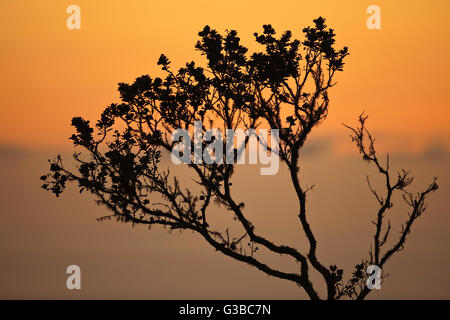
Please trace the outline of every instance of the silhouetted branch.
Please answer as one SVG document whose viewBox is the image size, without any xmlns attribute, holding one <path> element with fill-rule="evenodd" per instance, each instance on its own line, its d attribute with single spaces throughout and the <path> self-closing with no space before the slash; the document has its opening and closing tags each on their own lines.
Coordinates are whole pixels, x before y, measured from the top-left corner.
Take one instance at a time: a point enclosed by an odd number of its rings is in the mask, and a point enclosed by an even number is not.
<svg viewBox="0 0 450 320">
<path fill-rule="evenodd" d="M 356 145 L 364 160 L 375 165 L 380 173 L 385 178 L 385 197 L 381 197 L 372 186 L 368 176 L 367 179 L 369 189 L 376 198 L 380 206 L 374 224 L 376 228 L 373 244 L 370 251 L 370 264 L 374 264 L 381 268 L 394 253 L 403 250 L 407 235 L 416 219 L 426 210 L 426 196 L 433 191 L 437 190 L 436 177 L 433 181 L 423 192 L 419 193 L 415 197 L 405 189 L 413 183 L 413 177 L 410 177 L 410 172 L 403 169 L 397 173 L 396 179 L 392 180 L 389 165 L 389 156 L 388 154 L 385 166 L 383 166 L 376 153 L 373 137 L 367 129 L 365 125 L 367 117 L 362 114 L 359 117 L 359 127 L 355 129 L 344 124 L 352 133 L 351 136 L 352 140 Z M 381 250 L 388 240 L 391 229 L 391 225 L 389 220 L 383 236 L 381 236 L 385 215 L 387 211 L 393 207 L 392 198 L 396 191 L 401 192 L 404 200 L 412 208 L 412 212 L 408 215 L 408 219 L 402 226 L 400 239 L 395 244 L 392 248 L 383 253 Z M 356 295 L 357 299 L 364 299 L 370 291 L 366 286 Z"/>
<path fill-rule="evenodd" d="M 360 115 L 360 128 L 352 129 L 352 137 L 364 159 L 374 164 L 385 179 L 386 194 L 382 196 L 372 186 L 368 176 L 367 182 L 380 207 L 375 222 L 376 229 L 369 259 L 356 266 L 353 277 L 344 284 L 343 270 L 334 265 L 327 267 L 317 257 L 317 241 L 308 219 L 306 204 L 307 194 L 314 186 L 303 185 L 300 172 L 300 152 L 312 130 L 327 117 L 329 104 L 328 89 L 335 85 L 334 77 L 337 71 L 342 71 L 345 57 L 349 55 L 347 47 L 335 49 L 335 32 L 325 25 L 325 19 L 320 17 L 313 21 L 315 26 L 303 28 L 304 40 L 293 39 L 290 30 L 278 36 L 271 25 L 264 25 L 262 34 L 254 33 L 256 42 L 263 47 L 262 51 L 249 54 L 234 30 L 221 34 L 206 25 L 200 33 L 196 48 L 206 59 L 206 69 L 190 62 L 177 70 L 173 69 L 170 60 L 162 54 L 157 62 L 166 76 L 153 78 L 147 75 L 139 77 L 131 84 L 119 83 L 120 102 L 106 107 L 94 127 L 82 117 L 74 117 L 71 122 L 76 132 L 70 137 L 75 147 L 84 150 L 73 155 L 77 167 L 74 172 L 64 167 L 60 155 L 50 161 L 50 172 L 41 177 L 43 188 L 59 196 L 64 190 L 68 182 L 77 182 L 80 193 L 88 192 L 114 213 L 97 219 L 101 221 L 113 220 L 150 226 L 159 225 L 165 228 L 193 231 L 200 235 L 216 250 L 239 261 L 245 262 L 274 277 L 291 281 L 302 287 L 311 299 L 321 298 L 310 281 L 310 265 L 322 276 L 327 288 L 326 298 L 331 300 L 345 296 L 365 298 L 365 268 L 370 262 L 381 266 L 396 252 L 401 250 L 413 223 L 426 208 L 425 200 L 428 194 L 438 188 L 435 182 L 422 193 L 413 196 L 404 189 L 412 183 L 409 172 L 402 170 L 392 182 L 388 158 L 383 167 L 375 151 L 374 140 L 365 127 L 366 116 Z M 185 188 L 184 183 L 161 164 L 162 153 L 172 155 L 188 151 L 177 149 L 178 143 L 171 140 L 172 133 L 180 129 L 191 132 L 198 128 L 204 136 L 209 129 L 257 129 L 260 125 L 279 132 L 279 147 L 277 151 L 259 136 L 258 140 L 270 153 L 275 152 L 289 169 L 291 181 L 298 200 L 297 212 L 301 229 L 305 233 L 309 246 L 308 253 L 303 253 L 291 246 L 278 244 L 256 232 L 256 227 L 248 218 L 245 203 L 238 200 L 232 193 L 232 182 L 236 162 L 228 163 L 225 152 L 211 163 L 198 162 L 194 154 L 188 154 L 188 166 L 194 175 L 197 188 Z M 390 250 L 382 253 L 381 248 L 389 239 L 391 227 L 389 222 L 385 232 L 383 223 L 385 214 L 392 206 L 391 199 L 395 191 L 402 192 L 405 200 L 412 210 L 402 229 L 401 237 Z M 298 273 L 288 273 L 271 267 L 261 261 L 257 253 L 259 248 L 291 258 L 298 265 Z M 223 206 L 236 222 L 233 226 L 214 228 L 208 215 L 214 206 Z M 251 139 L 247 134 L 242 146 L 232 147 L 232 159 L 237 160 L 245 151 Z M 209 142 L 193 140 L 185 148 L 205 150 Z M 226 146 L 226 138 L 222 137 L 220 142 Z"/>
</svg>

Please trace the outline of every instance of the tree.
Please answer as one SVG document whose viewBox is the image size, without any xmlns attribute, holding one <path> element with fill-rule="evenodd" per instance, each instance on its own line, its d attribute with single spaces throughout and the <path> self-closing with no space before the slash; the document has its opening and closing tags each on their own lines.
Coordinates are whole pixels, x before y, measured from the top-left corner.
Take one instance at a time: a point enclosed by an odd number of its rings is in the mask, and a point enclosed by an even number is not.
<svg viewBox="0 0 450 320">
<path fill-rule="evenodd" d="M 393 255 L 402 249 L 413 224 L 426 208 L 427 195 L 437 189 L 436 178 L 423 192 L 413 194 L 406 190 L 413 180 L 405 169 L 392 178 L 388 157 L 384 166 L 375 151 L 374 140 L 365 126 L 366 116 L 360 115 L 358 128 L 350 128 L 352 137 L 364 159 L 376 166 L 386 182 L 385 196 L 381 196 L 368 181 L 370 189 L 379 203 L 379 209 L 374 222 L 376 227 L 373 243 L 369 257 L 356 266 L 352 276 L 344 283 L 343 270 L 334 265 L 326 266 L 317 259 L 317 241 L 308 221 L 306 199 L 309 188 L 302 185 L 300 175 L 300 152 L 312 130 L 326 118 L 329 104 L 328 89 L 335 85 L 334 75 L 343 69 L 349 48 L 335 49 L 335 32 L 326 26 L 324 17 L 313 20 L 314 26 L 303 29 L 304 41 L 293 39 L 290 30 L 278 37 L 272 25 L 264 25 L 262 34 L 254 33 L 256 41 L 264 50 L 250 55 L 247 48 L 242 45 L 236 31 L 228 31 L 223 35 L 206 25 L 200 33 L 196 48 L 207 58 L 204 69 L 191 61 L 177 71 L 172 70 L 169 59 L 164 55 L 160 56 L 158 63 L 166 75 L 164 79 L 145 75 L 138 78 L 131 84 L 119 83 L 121 103 L 109 105 L 93 128 L 88 120 L 78 117 L 71 119 L 76 132 L 70 138 L 76 147 L 84 149 L 85 154 L 74 152 L 77 170 L 72 171 L 64 167 L 60 155 L 50 161 L 50 172 L 40 177 L 44 182 L 42 187 L 58 195 L 63 192 L 68 182 L 77 182 L 80 192 L 87 191 L 94 195 L 100 203 L 112 210 L 112 214 L 101 218 L 152 226 L 159 225 L 173 229 L 190 230 L 197 233 L 219 252 L 255 267 L 268 275 L 291 281 L 301 286 L 312 300 L 320 298 L 310 279 L 310 267 L 319 272 L 327 288 L 326 299 L 346 297 L 364 299 L 370 291 L 365 283 L 369 276 L 366 267 L 373 264 L 382 268 Z M 179 152 L 177 144 L 171 140 L 171 133 L 180 128 L 193 131 L 194 121 L 202 121 L 201 131 L 206 132 L 207 126 L 226 129 L 268 127 L 279 130 L 279 158 L 287 166 L 298 201 L 298 221 L 309 243 L 309 252 L 303 253 L 290 246 L 277 244 L 256 232 L 255 226 L 247 219 L 244 203 L 237 201 L 231 191 L 235 163 L 187 163 L 196 177 L 199 193 L 183 187 L 182 182 L 160 163 L 163 153 Z M 386 227 L 385 214 L 391 209 L 393 193 L 401 193 L 411 211 L 401 230 L 400 237 L 392 248 L 383 250 L 391 230 L 390 222 Z M 287 273 L 263 263 L 256 253 L 259 247 L 292 259 L 299 265 L 299 273 Z M 223 206 L 233 215 L 240 229 L 234 231 L 230 240 L 229 229 L 211 227 L 208 218 L 215 205 Z M 238 158 L 238 150 L 233 148 L 234 159 Z M 151 200 L 155 195 L 163 201 Z M 244 147 L 250 142 L 246 136 Z"/>
</svg>

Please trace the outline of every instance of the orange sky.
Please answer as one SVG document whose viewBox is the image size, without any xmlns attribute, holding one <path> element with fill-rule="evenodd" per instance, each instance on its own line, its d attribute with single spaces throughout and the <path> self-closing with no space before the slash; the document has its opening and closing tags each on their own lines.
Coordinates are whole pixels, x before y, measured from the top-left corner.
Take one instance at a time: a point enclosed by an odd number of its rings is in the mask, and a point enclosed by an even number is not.
<svg viewBox="0 0 450 320">
<path fill-rule="evenodd" d="M 117 100 L 116 84 L 120 81 L 131 81 L 139 75 L 159 73 L 155 62 L 163 51 L 177 67 L 190 59 L 198 59 L 199 55 L 194 49 L 197 33 L 206 23 L 223 32 L 226 28 L 238 30 L 244 44 L 253 45 L 253 32 L 261 30 L 261 24 L 270 23 L 279 30 L 292 29 L 296 35 L 318 15 L 327 17 L 328 25 L 336 29 L 338 45 L 349 45 L 351 53 L 344 71 L 336 77 L 339 83 L 331 92 L 331 106 L 329 118 L 321 128 L 319 134 L 347 134 L 340 125 L 341 122 L 353 122 L 363 109 L 370 115 L 370 127 L 374 128 L 384 146 L 402 148 L 406 151 L 419 151 L 434 143 L 444 144 L 449 150 L 447 118 L 450 114 L 449 103 L 449 87 L 450 65 L 447 59 L 450 46 L 449 34 L 450 2 L 446 0 L 429 2 L 421 1 L 284 1 L 276 4 L 272 1 L 136 1 L 50 1 L 46 0 L 32 1 L 15 0 L 0 2 L 0 31 L 2 42 L 0 57 L 2 73 L 0 91 L 2 114 L 0 121 L 0 143 L 7 145 L 16 144 L 27 147 L 70 147 L 67 137 L 71 134 L 70 120 L 73 115 L 82 115 L 94 121 L 106 105 Z M 66 7 L 75 3 L 81 7 L 81 30 L 67 30 L 66 25 Z M 381 7 L 381 30 L 367 30 L 366 25 L 366 7 L 375 3 Z"/>
<path fill-rule="evenodd" d="M 377 173 L 360 159 L 341 122 L 353 124 L 362 110 L 370 115 L 368 124 L 377 139 L 379 151 L 394 150 L 393 167 L 414 169 L 415 183 L 411 191 L 418 191 L 438 175 L 440 189 L 432 198 L 429 209 L 413 229 L 405 250 L 389 262 L 388 271 L 391 275 L 382 290 L 373 294 L 373 298 L 448 299 L 450 295 L 450 236 L 449 193 L 450 179 L 449 98 L 450 0 L 419 1 L 393 0 L 239 1 L 61 0 L 0 0 L 0 82 L 1 114 L 0 123 L 0 202 L 0 298 L 185 298 L 281 299 L 305 298 L 305 294 L 295 286 L 266 275 L 216 252 L 198 237 L 188 232 L 167 234 L 160 229 L 131 228 L 128 224 L 96 223 L 95 218 L 110 213 L 103 207 L 97 206 L 90 197 L 72 188 L 58 199 L 40 189 L 39 177 L 48 169 L 47 158 L 60 151 L 70 164 L 70 119 L 77 114 L 95 122 L 106 105 L 118 101 L 117 82 L 130 82 L 142 74 L 160 74 L 156 62 L 161 53 L 165 53 L 176 67 L 200 56 L 194 49 L 198 31 L 208 24 L 222 32 L 227 28 L 237 30 L 244 44 L 254 48 L 253 32 L 261 30 L 262 24 L 271 23 L 277 30 L 292 29 L 296 35 L 321 14 L 336 31 L 338 46 L 349 45 L 350 52 L 344 72 L 337 75 L 338 85 L 330 91 L 331 103 L 329 117 L 312 135 L 314 141 L 304 146 L 301 172 L 303 183 L 316 186 L 308 195 L 310 222 L 319 240 L 319 258 L 326 264 L 336 263 L 344 267 L 348 276 L 353 265 L 367 256 L 373 231 L 371 221 L 377 212 L 376 202 L 367 187 L 364 175 Z M 260 232 L 279 242 L 304 246 L 297 219 L 297 202 L 285 167 L 275 176 L 259 176 L 254 166 L 242 166 L 233 183 L 233 188 Z M 79 264 L 83 271 L 83 291 L 67 291 L 65 268 L 71 264 Z M 366 29 L 366 8 L 373 3 L 381 7 L 381 30 Z M 66 8 L 73 3 L 81 7 L 81 30 L 68 30 Z M 393 212 L 393 225 L 407 214 L 397 203 Z M 336 152 L 349 152 L 352 156 L 335 158 Z"/>
</svg>

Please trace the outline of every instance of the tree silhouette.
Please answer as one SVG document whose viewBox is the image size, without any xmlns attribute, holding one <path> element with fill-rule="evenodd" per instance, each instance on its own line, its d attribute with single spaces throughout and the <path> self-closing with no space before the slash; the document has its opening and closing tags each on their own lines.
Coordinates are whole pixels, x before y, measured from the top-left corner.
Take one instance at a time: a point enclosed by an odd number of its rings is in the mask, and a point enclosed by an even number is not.
<svg viewBox="0 0 450 320">
<path fill-rule="evenodd" d="M 78 182 L 80 193 L 85 190 L 93 194 L 99 202 L 111 209 L 113 213 L 98 220 L 112 219 L 135 224 L 156 225 L 196 232 L 218 251 L 228 256 L 251 265 L 269 275 L 294 282 L 303 288 L 311 300 L 320 298 L 310 279 L 310 268 L 319 272 L 327 288 L 326 299 L 350 298 L 364 299 L 370 291 L 366 284 L 368 277 L 367 266 L 374 264 L 382 268 L 393 255 L 402 249 L 413 224 L 426 208 L 426 197 L 437 188 L 436 179 L 422 192 L 414 195 L 406 190 L 413 180 L 407 171 L 402 171 L 393 178 L 389 166 L 389 157 L 383 166 L 377 155 L 372 137 L 365 126 L 366 116 L 360 115 L 358 128 L 348 127 L 363 159 L 374 164 L 386 181 L 385 195 L 381 195 L 368 183 L 380 206 L 374 222 L 376 229 L 369 257 L 356 266 L 352 276 L 345 282 L 343 278 L 343 270 L 334 265 L 327 267 L 317 259 L 317 241 L 308 220 L 306 202 L 308 187 L 302 185 L 299 170 L 300 151 L 312 129 L 326 118 L 329 104 L 328 89 L 335 85 L 334 78 L 336 72 L 343 70 L 345 57 L 349 54 L 347 47 L 335 50 L 335 32 L 325 25 L 325 19 L 320 17 L 313 21 L 315 26 L 303 29 L 304 41 L 293 39 L 290 30 L 278 37 L 272 25 L 264 25 L 262 34 L 254 33 L 256 42 L 263 47 L 263 51 L 249 54 L 234 30 L 221 34 L 207 26 L 198 34 L 200 38 L 195 47 L 206 57 L 207 66 L 203 68 L 191 61 L 177 71 L 172 70 L 169 59 L 164 55 L 160 56 L 158 63 L 166 74 L 164 79 L 145 75 L 138 78 L 131 84 L 119 83 L 121 102 L 107 107 L 94 127 L 81 117 L 74 117 L 71 122 L 76 131 L 71 138 L 75 146 L 83 149 L 85 153 L 74 152 L 78 170 L 72 171 L 65 168 L 59 155 L 50 161 L 50 172 L 42 176 L 43 188 L 59 195 L 69 182 Z M 161 163 L 162 153 L 172 153 L 177 146 L 171 139 L 171 133 L 180 128 L 192 131 L 195 121 L 201 121 L 203 133 L 210 127 L 226 129 L 268 127 L 279 130 L 279 158 L 288 168 L 290 179 L 298 200 L 298 220 L 309 244 L 309 252 L 303 253 L 290 246 L 277 244 L 258 233 L 252 222 L 247 219 L 244 203 L 238 202 L 232 194 L 232 179 L 236 164 L 224 163 L 186 163 L 196 177 L 199 191 L 195 192 L 188 188 Z M 393 247 L 383 250 L 390 235 L 391 226 L 385 222 L 386 212 L 391 209 L 393 193 L 400 193 L 411 210 Z M 263 263 L 256 253 L 259 247 L 295 260 L 299 267 L 298 273 L 288 273 Z M 230 239 L 230 230 L 215 229 L 208 223 L 209 213 L 215 205 L 223 206 L 232 214 L 239 228 Z M 238 157 L 239 150 L 233 148 L 234 160 Z M 246 136 L 244 147 L 250 142 Z M 152 200 L 155 195 L 162 201 Z"/>
</svg>

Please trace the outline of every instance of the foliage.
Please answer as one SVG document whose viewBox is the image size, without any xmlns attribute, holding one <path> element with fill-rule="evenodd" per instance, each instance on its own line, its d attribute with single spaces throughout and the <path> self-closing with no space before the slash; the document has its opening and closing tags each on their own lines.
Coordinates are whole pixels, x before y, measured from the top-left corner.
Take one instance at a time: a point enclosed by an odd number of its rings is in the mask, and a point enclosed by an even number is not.
<svg viewBox="0 0 450 320">
<path fill-rule="evenodd" d="M 326 26 L 325 19 L 319 17 L 313 21 L 315 26 L 303 28 L 304 40 L 296 40 L 289 30 L 278 36 L 272 25 L 264 25 L 262 33 L 254 33 L 255 39 L 263 50 L 250 54 L 234 30 L 221 34 L 207 26 L 199 33 L 199 39 L 195 47 L 206 59 L 206 67 L 202 67 L 191 61 L 175 72 L 168 57 L 161 55 L 158 62 L 166 76 L 162 78 L 145 75 L 138 78 L 131 84 L 119 83 L 121 102 L 112 104 L 105 109 L 95 125 L 80 117 L 74 117 L 72 122 L 75 132 L 70 138 L 75 146 L 84 151 L 74 153 L 78 169 L 74 173 L 64 167 L 60 156 L 50 162 L 50 172 L 42 177 L 43 187 L 59 196 L 69 182 L 77 182 L 80 192 L 87 191 L 94 195 L 98 201 L 112 210 L 113 214 L 99 219 L 115 218 L 121 221 L 149 225 L 161 225 L 173 229 L 192 230 L 200 235 L 219 252 L 255 267 L 269 275 L 294 282 L 303 288 L 311 299 L 320 299 L 309 277 L 311 267 L 319 272 L 326 284 L 328 300 L 342 297 L 363 298 L 367 295 L 365 267 L 368 263 L 375 263 L 382 267 L 392 254 L 402 248 L 413 223 L 425 208 L 425 200 L 429 192 L 437 188 L 435 182 L 424 192 L 416 196 L 406 193 L 406 188 L 412 181 L 406 172 L 400 173 L 397 180 L 391 183 L 389 169 L 382 167 L 376 155 L 371 136 L 368 148 L 363 140 L 367 133 L 364 126 L 365 118 L 361 117 L 361 129 L 352 129 L 353 138 L 365 160 L 375 164 L 386 178 L 387 196 L 383 199 L 376 194 L 381 208 L 377 215 L 374 251 L 369 260 L 357 265 L 348 283 L 343 283 L 343 270 L 334 265 L 326 267 L 316 258 L 317 242 L 307 218 L 306 201 L 308 189 L 302 186 L 299 174 L 299 154 L 311 130 L 327 117 L 329 104 L 328 89 L 334 86 L 335 73 L 343 70 L 345 58 L 349 55 L 347 47 L 335 49 L 335 32 Z M 297 195 L 299 224 L 308 238 L 309 252 L 302 253 L 293 247 L 277 244 L 258 234 L 252 222 L 247 219 L 244 203 L 236 201 L 231 192 L 235 164 L 188 164 L 196 176 L 201 192 L 197 194 L 182 186 L 182 182 L 161 165 L 162 152 L 172 152 L 174 145 L 170 138 L 170 133 L 179 128 L 191 130 L 195 121 L 202 121 L 204 131 L 210 127 L 226 129 L 268 127 L 280 130 L 280 159 L 288 167 L 292 185 Z M 395 247 L 380 255 L 381 248 L 389 234 L 390 226 L 385 235 L 381 236 L 384 215 L 391 207 L 391 195 L 397 191 L 403 192 L 413 211 L 403 229 L 401 238 Z M 230 237 L 229 230 L 214 229 L 207 222 L 213 203 L 220 204 L 230 212 L 239 223 L 241 230 L 235 231 L 236 237 Z M 257 254 L 258 247 L 292 258 L 299 266 L 299 273 L 290 273 L 278 270 L 260 261 Z M 163 198 L 164 202 L 152 202 L 150 196 L 155 194 Z"/>
</svg>

